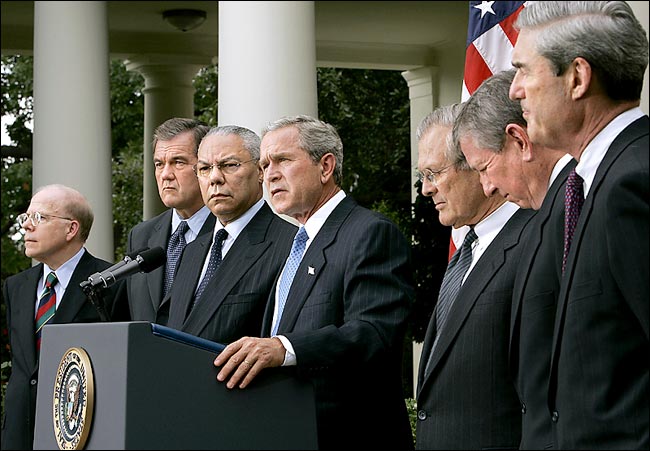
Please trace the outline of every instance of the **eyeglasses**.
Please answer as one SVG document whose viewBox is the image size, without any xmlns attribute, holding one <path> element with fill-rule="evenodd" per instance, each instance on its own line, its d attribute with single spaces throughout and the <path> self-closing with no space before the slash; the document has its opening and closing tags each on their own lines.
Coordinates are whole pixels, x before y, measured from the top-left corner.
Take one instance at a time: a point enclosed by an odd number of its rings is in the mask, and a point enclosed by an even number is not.
<svg viewBox="0 0 650 451">
<path fill-rule="evenodd" d="M 43 214 L 39 212 L 35 212 L 31 213 L 23 213 L 19 215 L 16 219 L 20 227 L 23 227 L 28 220 L 30 220 L 33 227 L 35 227 L 43 221 L 51 218 L 55 218 L 73 221 L 74 219 L 66 217 L 59 216 L 51 214 Z"/>
<path fill-rule="evenodd" d="M 258 159 L 251 159 L 246 161 L 242 162 L 231 161 L 218 163 L 209 165 L 205 164 L 199 163 L 193 166 L 193 170 L 198 177 L 206 178 L 210 177 L 214 168 L 218 168 L 223 174 L 231 175 L 238 171 L 241 165 L 254 161 L 258 161 Z"/>
<path fill-rule="evenodd" d="M 445 171 L 453 166 L 453 163 L 439 170 L 435 171 L 427 168 L 424 173 L 420 172 L 417 173 L 418 180 L 422 183 L 426 179 L 430 183 L 437 186 L 439 179 L 440 175 L 444 173 Z"/>
</svg>

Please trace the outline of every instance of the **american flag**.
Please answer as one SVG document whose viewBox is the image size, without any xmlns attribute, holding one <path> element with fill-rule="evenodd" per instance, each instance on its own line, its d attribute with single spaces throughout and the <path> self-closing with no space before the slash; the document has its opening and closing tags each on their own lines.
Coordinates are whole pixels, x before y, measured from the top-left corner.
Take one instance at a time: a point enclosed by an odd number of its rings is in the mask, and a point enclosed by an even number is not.
<svg viewBox="0 0 650 451">
<path fill-rule="evenodd" d="M 468 32 L 462 93 L 462 101 L 467 100 L 483 81 L 495 73 L 512 68 L 511 61 L 511 54 L 518 35 L 513 25 L 519 13 L 524 6 L 525 1 L 469 1 L 469 10 Z M 456 250 L 456 243 L 461 244 L 469 228 L 465 226 L 458 229 L 452 229 L 450 244 L 449 259 Z"/>
</svg>

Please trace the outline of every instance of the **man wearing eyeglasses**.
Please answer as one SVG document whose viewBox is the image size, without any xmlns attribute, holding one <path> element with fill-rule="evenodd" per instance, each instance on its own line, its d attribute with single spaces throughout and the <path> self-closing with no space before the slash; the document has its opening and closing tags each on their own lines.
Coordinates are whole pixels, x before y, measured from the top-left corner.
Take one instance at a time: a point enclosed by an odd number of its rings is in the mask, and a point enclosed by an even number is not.
<svg viewBox="0 0 650 451">
<path fill-rule="evenodd" d="M 133 227 L 129 234 L 127 248 L 127 254 L 145 248 L 161 247 L 167 250 L 167 261 L 165 265 L 147 273 L 135 274 L 127 279 L 127 286 L 131 316 L 133 320 L 154 322 L 160 304 L 172 285 L 178 258 L 185 246 L 198 236 L 211 233 L 214 226 L 214 218 L 203 202 L 197 178 L 193 170 L 197 160 L 198 146 L 209 127 L 198 120 L 183 118 L 171 118 L 160 125 L 154 132 L 153 145 L 153 158 L 157 185 L 160 198 L 168 210 Z"/>
<path fill-rule="evenodd" d="M 243 337 L 227 346 L 213 363 L 220 368 L 217 378 L 230 389 L 254 388 L 258 373 L 272 367 L 294 367 L 297 375 L 313 384 L 319 449 L 378 449 L 407 450 L 413 447 L 412 433 L 409 425 L 401 379 L 402 354 L 407 318 L 413 295 L 410 249 L 407 241 L 396 225 L 383 216 L 362 207 L 342 189 L 343 143 L 334 127 L 313 117 L 301 115 L 281 118 L 269 124 L 263 131 L 260 165 L 264 172 L 264 182 L 276 212 L 291 216 L 301 224 L 288 258 L 281 260 L 281 268 L 269 292 L 261 335 Z"/>
<path fill-rule="evenodd" d="M 467 236 L 450 261 L 441 285 L 440 292 L 425 336 L 418 374 L 416 449 L 518 449 L 521 435 L 520 405 L 508 371 L 508 353 L 511 297 L 522 246 L 521 236 L 533 215 L 532 210 L 523 210 L 496 193 L 485 195 L 477 172 L 470 167 L 460 149 L 452 145 L 450 138 L 453 126 L 463 106 L 456 104 L 437 109 L 424 119 L 417 130 L 418 148 L 418 168 L 422 182 L 422 194 L 432 198 L 441 224 L 454 227 L 471 226 Z"/>
<path fill-rule="evenodd" d="M 24 231 L 25 255 L 40 263 L 16 275 L 7 278 L 3 287 L 3 296 L 6 308 L 12 368 L 5 395 L 5 414 L 2 421 L 2 449 L 32 449 L 33 442 L 41 333 L 44 325 L 51 324 L 96 322 L 101 319 L 93 304 L 88 301 L 80 286 L 90 275 L 108 268 L 112 263 L 92 256 L 84 247 L 92 226 L 94 216 L 87 199 L 77 191 L 65 185 L 47 185 L 35 193 L 26 212 L 18 216 L 17 222 Z M 106 310 L 114 320 L 128 320 L 128 309 L 124 282 L 119 282 L 102 293 Z"/>
<path fill-rule="evenodd" d="M 246 335 L 259 335 L 265 306 L 277 276 L 290 250 L 297 228 L 274 213 L 263 198 L 262 182 L 263 174 L 258 163 L 260 156 L 260 138 L 255 132 L 243 127 L 231 125 L 212 128 L 201 141 L 198 154 L 198 161 L 194 168 L 204 202 L 217 219 L 213 233 L 201 236 L 187 246 L 180 259 L 176 276 L 169 296 L 164 299 L 156 322 L 165 323 L 170 327 L 217 342 L 228 343 Z"/>
</svg>

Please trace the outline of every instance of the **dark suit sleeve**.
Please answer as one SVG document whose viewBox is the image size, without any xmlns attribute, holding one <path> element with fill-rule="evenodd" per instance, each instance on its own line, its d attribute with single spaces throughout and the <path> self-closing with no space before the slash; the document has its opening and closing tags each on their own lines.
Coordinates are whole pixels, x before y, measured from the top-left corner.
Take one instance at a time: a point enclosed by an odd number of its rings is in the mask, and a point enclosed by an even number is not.
<svg viewBox="0 0 650 451">
<path fill-rule="evenodd" d="M 647 171 L 643 173 L 630 173 L 613 185 L 611 192 L 607 199 L 607 214 L 609 218 L 605 231 L 607 238 L 608 253 L 610 257 L 609 267 L 617 284 L 623 294 L 622 298 L 626 301 L 645 333 L 646 340 L 649 340 L 649 323 L 650 313 L 648 300 L 649 286 L 648 276 L 650 269 L 648 257 L 649 251 L 649 207 L 647 195 L 649 191 L 649 176 Z M 593 243 L 593 245 L 605 245 L 604 244 Z"/>
<path fill-rule="evenodd" d="M 318 284 L 301 310 L 301 316 L 293 333 L 285 334 L 294 347 L 299 366 L 326 366 L 347 365 L 353 362 L 359 364 L 374 360 L 401 345 L 405 330 L 406 320 L 414 292 L 411 280 L 410 249 L 405 239 L 396 226 L 388 221 L 372 217 L 361 220 L 347 221 L 338 233 L 335 244 L 325 250 L 327 265 Z M 303 324 L 304 330 L 299 330 L 298 324 Z"/>
</svg>

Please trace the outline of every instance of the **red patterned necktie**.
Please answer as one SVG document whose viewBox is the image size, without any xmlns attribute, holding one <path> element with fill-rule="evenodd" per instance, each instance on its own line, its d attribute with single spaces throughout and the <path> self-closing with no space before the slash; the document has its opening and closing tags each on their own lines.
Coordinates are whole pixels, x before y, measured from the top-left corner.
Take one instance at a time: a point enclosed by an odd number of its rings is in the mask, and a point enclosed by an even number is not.
<svg viewBox="0 0 650 451">
<path fill-rule="evenodd" d="M 573 236 L 581 211 L 584 201 L 584 197 L 583 180 L 581 176 L 576 173 L 574 168 L 570 173 L 566 182 L 565 195 L 565 219 L 564 242 L 564 248 L 562 266 L 562 272 L 564 272 Z"/>
<path fill-rule="evenodd" d="M 39 305 L 36 315 L 35 324 L 36 344 L 37 350 L 40 350 L 42 327 L 54 316 L 56 308 L 56 293 L 54 287 L 58 281 L 56 274 L 52 271 L 48 275 L 46 279 L 45 288 L 39 299 Z"/>
</svg>

